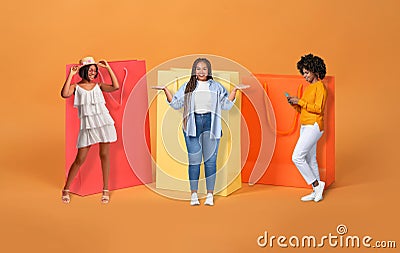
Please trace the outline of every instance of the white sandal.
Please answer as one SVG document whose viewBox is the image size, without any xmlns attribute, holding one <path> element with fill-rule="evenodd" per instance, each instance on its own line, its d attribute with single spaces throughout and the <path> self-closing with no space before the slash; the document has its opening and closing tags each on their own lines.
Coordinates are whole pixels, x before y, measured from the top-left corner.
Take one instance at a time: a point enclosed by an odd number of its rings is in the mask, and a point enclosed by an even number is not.
<svg viewBox="0 0 400 253">
<path fill-rule="evenodd" d="M 109 203 L 110 198 L 109 194 L 109 190 L 103 190 L 101 201 L 104 205 L 105 204 Z"/>
<path fill-rule="evenodd" d="M 63 203 L 67 204 L 70 203 L 70 193 L 69 195 L 70 190 L 68 189 L 63 189 L 62 192 L 62 199 Z"/>
</svg>

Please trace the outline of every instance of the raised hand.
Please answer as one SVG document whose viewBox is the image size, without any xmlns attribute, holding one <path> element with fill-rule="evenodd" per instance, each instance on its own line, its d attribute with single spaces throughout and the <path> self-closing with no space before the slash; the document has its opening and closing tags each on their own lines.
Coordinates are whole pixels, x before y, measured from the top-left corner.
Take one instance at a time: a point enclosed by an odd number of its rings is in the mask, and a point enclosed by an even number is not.
<svg viewBox="0 0 400 253">
<path fill-rule="evenodd" d="M 110 68 L 110 67 L 107 61 L 103 59 L 99 61 L 97 65 L 103 68 Z"/>
<path fill-rule="evenodd" d="M 80 68 L 79 66 L 75 65 L 71 67 L 70 70 L 70 75 L 72 75 L 72 76 L 76 74 Z"/>
</svg>

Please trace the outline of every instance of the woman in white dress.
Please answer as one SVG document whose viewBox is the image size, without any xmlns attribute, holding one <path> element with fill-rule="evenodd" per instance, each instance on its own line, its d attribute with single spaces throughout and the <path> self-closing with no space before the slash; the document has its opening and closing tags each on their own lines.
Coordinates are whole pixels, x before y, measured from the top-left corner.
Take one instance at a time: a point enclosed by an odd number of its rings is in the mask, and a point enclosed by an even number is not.
<svg viewBox="0 0 400 253">
<path fill-rule="evenodd" d="M 101 162 L 103 178 L 103 191 L 101 199 L 102 203 L 108 203 L 109 199 L 108 182 L 110 165 L 109 156 L 109 151 L 110 143 L 117 140 L 116 131 L 114 125 L 114 121 L 110 115 L 108 110 L 105 105 L 105 101 L 102 92 L 111 92 L 119 89 L 119 84 L 117 79 L 111 68 L 106 60 L 102 60 L 96 63 L 92 57 L 86 57 L 80 60 L 80 66 L 75 66 L 71 67 L 70 72 L 64 84 L 60 95 L 65 99 L 75 94 L 74 101 L 74 105 L 78 110 L 80 121 L 80 129 L 77 142 L 78 151 L 76 157 L 69 170 L 65 185 L 62 191 L 62 200 L 65 204 L 70 202 L 69 188 L 79 169 L 85 160 L 91 145 L 98 143 L 100 150 L 99 154 Z M 94 81 L 98 74 L 98 67 L 106 68 L 111 78 L 112 84 L 96 83 Z M 78 72 L 82 80 L 75 84 L 71 84 L 72 77 Z"/>
</svg>

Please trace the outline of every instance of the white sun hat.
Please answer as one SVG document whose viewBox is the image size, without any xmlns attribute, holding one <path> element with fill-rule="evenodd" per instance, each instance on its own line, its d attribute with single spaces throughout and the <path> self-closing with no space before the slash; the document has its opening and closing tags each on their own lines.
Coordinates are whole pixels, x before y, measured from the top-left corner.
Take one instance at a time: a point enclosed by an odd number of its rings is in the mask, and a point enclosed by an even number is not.
<svg viewBox="0 0 400 253">
<path fill-rule="evenodd" d="M 97 64 L 94 59 L 93 57 L 89 56 L 83 58 L 78 62 L 83 65 Z"/>
</svg>

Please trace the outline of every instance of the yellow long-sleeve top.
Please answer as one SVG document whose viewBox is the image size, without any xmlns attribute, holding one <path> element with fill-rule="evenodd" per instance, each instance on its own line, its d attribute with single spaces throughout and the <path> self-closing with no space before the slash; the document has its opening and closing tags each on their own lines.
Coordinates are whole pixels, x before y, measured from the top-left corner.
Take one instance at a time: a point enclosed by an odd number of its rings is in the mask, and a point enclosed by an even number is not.
<svg viewBox="0 0 400 253">
<path fill-rule="evenodd" d="M 312 125 L 317 122 L 321 132 L 324 128 L 324 110 L 326 102 L 327 96 L 327 91 L 325 85 L 321 81 L 317 81 L 317 82 L 309 85 L 305 90 L 303 96 L 299 99 L 298 104 L 294 106 L 297 111 L 301 113 L 300 116 L 300 123 L 303 125 Z"/>
</svg>

